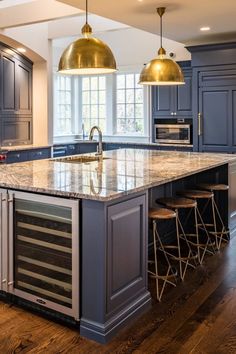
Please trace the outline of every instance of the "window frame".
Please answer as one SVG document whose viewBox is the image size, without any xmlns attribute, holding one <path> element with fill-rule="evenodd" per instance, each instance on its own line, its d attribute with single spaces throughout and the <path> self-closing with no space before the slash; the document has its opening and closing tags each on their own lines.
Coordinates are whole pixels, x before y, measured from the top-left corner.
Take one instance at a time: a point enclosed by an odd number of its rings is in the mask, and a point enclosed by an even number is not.
<svg viewBox="0 0 236 354">
<path fill-rule="evenodd" d="M 111 138 L 111 137 L 124 139 L 128 138 L 135 139 L 149 140 L 151 136 L 151 110 L 150 106 L 151 100 L 151 89 L 147 86 L 143 86 L 143 110 L 144 132 L 141 134 L 136 132 L 124 134 L 116 132 L 117 120 L 117 98 L 116 75 L 123 74 L 125 75 L 130 74 L 138 74 L 141 70 L 136 67 L 132 66 L 130 67 L 121 68 L 118 72 L 111 74 L 93 75 L 98 77 L 101 76 L 106 76 L 106 133 L 102 134 L 106 137 Z M 53 93 L 54 98 L 53 127 L 53 137 L 57 139 L 65 137 L 71 137 L 69 138 L 77 137 L 82 135 L 82 124 L 83 120 L 82 115 L 82 77 L 78 76 L 71 76 L 72 84 L 72 93 L 71 97 L 72 101 L 71 107 L 72 111 L 72 123 L 73 131 L 71 135 L 66 134 L 62 135 L 56 132 L 56 111 L 57 101 L 55 95 L 55 81 L 56 75 L 62 75 L 54 71 L 53 76 Z M 85 133 L 89 135 L 89 132 Z"/>
<path fill-rule="evenodd" d="M 71 133 L 59 134 L 57 131 L 57 119 L 61 120 L 60 119 L 57 115 L 57 110 L 58 100 L 57 96 L 56 91 L 58 92 L 61 90 L 57 90 L 56 84 L 57 85 L 56 81 L 60 76 L 69 77 L 69 75 L 63 75 L 56 72 L 54 72 L 53 77 L 53 108 L 54 112 L 53 113 L 53 136 L 56 138 L 61 137 L 72 136 L 76 135 L 75 113 L 75 103 L 74 105 L 75 99 L 75 86 L 74 77 L 70 76 L 71 82 Z"/>
</svg>

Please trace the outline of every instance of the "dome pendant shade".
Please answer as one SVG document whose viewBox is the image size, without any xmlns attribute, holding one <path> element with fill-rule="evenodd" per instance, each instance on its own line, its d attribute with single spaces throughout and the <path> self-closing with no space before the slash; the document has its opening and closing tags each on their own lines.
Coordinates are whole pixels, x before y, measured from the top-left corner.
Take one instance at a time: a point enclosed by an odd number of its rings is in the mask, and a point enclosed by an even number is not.
<svg viewBox="0 0 236 354">
<path fill-rule="evenodd" d="M 102 74 L 111 73 L 117 70 L 116 67 L 116 63 L 115 59 L 111 50 L 105 43 L 100 40 L 96 38 L 92 37 L 92 29 L 88 22 L 88 0 L 86 0 L 86 22 L 82 29 L 83 38 L 81 38 L 75 41 L 68 46 L 63 53 L 60 59 L 58 69 L 59 72 L 65 74 L 79 75 L 98 74 Z"/>
<path fill-rule="evenodd" d="M 93 37 L 88 38 L 81 38 L 75 41 L 68 46 L 63 53 L 60 59 L 58 69 L 59 73 L 80 75 L 92 74 L 111 73 L 117 70 L 116 67 L 116 62 L 113 55 L 111 50 L 105 43 L 98 39 Z"/>
<path fill-rule="evenodd" d="M 140 84 L 145 85 L 180 85 L 185 83 L 183 74 L 181 69 L 178 64 L 174 61 L 170 59 L 166 58 L 159 58 L 157 57 L 149 62 L 143 69 L 140 75 Z"/>
<path fill-rule="evenodd" d="M 160 47 L 158 51 L 158 56 L 149 62 L 143 69 L 140 75 L 140 79 L 139 84 L 146 85 L 180 85 L 185 83 L 183 74 L 181 69 L 179 65 L 174 61 L 172 59 L 166 58 L 166 52 L 162 45 L 162 17 L 165 12 L 165 7 L 161 7 L 156 9 L 160 17 Z"/>
</svg>

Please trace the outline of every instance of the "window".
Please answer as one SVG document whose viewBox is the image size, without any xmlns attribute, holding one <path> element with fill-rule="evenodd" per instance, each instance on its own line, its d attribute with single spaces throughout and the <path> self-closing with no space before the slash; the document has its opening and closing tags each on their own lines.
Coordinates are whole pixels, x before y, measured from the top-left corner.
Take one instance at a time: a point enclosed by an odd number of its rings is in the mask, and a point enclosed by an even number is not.
<svg viewBox="0 0 236 354">
<path fill-rule="evenodd" d="M 106 111 L 106 76 L 92 76 L 88 77 L 82 77 L 81 82 L 82 80 L 82 98 L 81 102 L 82 108 L 82 119 L 84 126 L 86 132 L 90 131 L 91 127 L 95 125 L 99 126 L 104 134 L 106 131 L 106 120 L 107 116 Z"/>
<path fill-rule="evenodd" d="M 72 137 L 82 135 L 82 124 L 84 127 L 84 133 L 88 134 L 92 126 L 96 125 L 100 127 L 104 135 L 110 136 L 114 135 L 121 136 L 143 136 L 147 135 L 148 127 L 148 121 L 143 118 L 148 115 L 146 103 L 148 99 L 147 92 L 142 86 L 138 84 L 139 73 L 133 72 L 121 72 L 112 75 L 72 76 L 55 73 L 54 82 L 54 136 L 58 138 L 67 135 Z"/>
<path fill-rule="evenodd" d="M 73 113 L 72 106 L 73 108 L 72 101 L 72 77 L 63 75 L 57 74 L 55 80 L 55 121 L 54 119 L 55 125 L 54 130 L 56 135 L 69 135 L 73 134 Z"/>
<path fill-rule="evenodd" d="M 119 134 L 140 134 L 140 135 L 144 133 L 144 120 L 143 97 L 143 89 L 141 85 L 138 85 L 139 75 L 140 74 L 131 73 L 127 74 L 116 74 L 116 88 L 117 86 L 116 95 L 116 133 Z"/>
</svg>

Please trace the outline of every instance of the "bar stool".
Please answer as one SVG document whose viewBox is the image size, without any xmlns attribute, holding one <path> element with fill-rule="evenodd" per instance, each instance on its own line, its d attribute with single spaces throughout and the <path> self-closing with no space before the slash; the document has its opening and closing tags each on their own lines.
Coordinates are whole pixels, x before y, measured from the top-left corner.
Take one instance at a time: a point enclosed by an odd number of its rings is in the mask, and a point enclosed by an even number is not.
<svg viewBox="0 0 236 354">
<path fill-rule="evenodd" d="M 213 192 L 204 190 L 184 190 L 182 191 L 178 191 L 177 194 L 187 198 L 193 199 L 197 204 L 194 211 L 195 215 L 195 224 L 196 234 L 186 234 L 187 237 L 196 237 L 196 242 L 192 242 L 193 245 L 197 247 L 198 251 L 198 255 L 199 263 L 202 264 L 204 257 L 207 252 L 211 254 L 215 254 L 215 248 L 214 250 L 215 243 L 211 239 L 198 207 L 198 201 L 211 201 L 214 196 Z M 200 230 L 202 230 L 204 234 L 200 236 Z M 202 255 L 200 254 L 202 250 Z"/>
<path fill-rule="evenodd" d="M 156 289 L 157 299 L 160 303 L 165 288 L 167 284 L 174 286 L 176 286 L 177 278 L 176 279 L 177 274 L 176 270 L 171 266 L 170 260 L 168 255 L 165 250 L 163 243 L 157 230 L 157 222 L 161 220 L 165 220 L 176 219 L 176 214 L 174 211 L 167 209 L 162 208 L 158 209 L 149 209 L 149 218 L 152 222 L 153 243 L 154 251 L 154 256 L 155 272 L 149 269 L 148 268 L 148 272 L 151 276 L 155 278 L 156 282 Z M 164 274 L 161 274 L 160 269 L 158 263 L 157 250 L 161 251 L 164 257 L 165 265 L 166 269 Z M 149 265 L 153 263 L 153 261 L 149 261 Z"/>
<path fill-rule="evenodd" d="M 213 223 L 205 223 L 205 224 L 208 229 L 210 234 L 212 234 L 215 238 L 216 246 L 218 250 L 220 249 L 222 241 L 229 242 L 230 238 L 230 234 L 229 230 L 227 230 L 225 226 L 221 216 L 217 205 L 215 199 L 215 194 L 220 191 L 225 192 L 223 191 L 228 191 L 229 187 L 228 185 L 224 184 L 215 184 L 203 183 L 198 185 L 198 187 L 207 191 L 209 191 L 214 194 L 213 195 L 210 205 L 211 207 L 211 211 Z M 208 202 L 203 210 L 202 215 L 206 211 L 209 204 Z M 213 231 L 211 230 L 213 227 Z"/>
<path fill-rule="evenodd" d="M 163 205 L 163 206 L 174 210 L 175 214 L 176 239 L 177 243 L 176 245 L 171 244 L 169 245 L 164 245 L 165 252 L 169 255 L 172 259 L 177 261 L 179 265 L 179 271 L 180 277 L 183 282 L 187 269 L 189 267 L 195 268 L 197 264 L 196 263 L 197 254 L 194 254 L 191 248 L 186 236 L 181 222 L 179 218 L 179 214 L 178 212 L 179 208 L 193 208 L 195 205 L 197 203 L 189 199 L 179 198 L 161 198 L 156 200 L 156 203 Z M 177 255 L 173 253 L 177 250 Z M 194 264 L 191 263 L 193 260 Z"/>
</svg>

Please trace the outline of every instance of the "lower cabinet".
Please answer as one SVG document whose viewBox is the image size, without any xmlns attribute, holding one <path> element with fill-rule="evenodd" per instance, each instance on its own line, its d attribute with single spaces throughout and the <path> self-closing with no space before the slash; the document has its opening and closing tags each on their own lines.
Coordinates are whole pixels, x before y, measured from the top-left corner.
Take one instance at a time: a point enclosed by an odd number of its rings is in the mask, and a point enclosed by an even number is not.
<svg viewBox="0 0 236 354">
<path fill-rule="evenodd" d="M 51 157 L 51 147 L 46 147 L 44 148 L 28 150 L 7 151 L 7 163 L 12 163 L 28 161 L 35 160 L 46 159 Z"/>
<path fill-rule="evenodd" d="M 37 304 L 70 316 L 78 320 L 79 316 L 79 206 L 79 200 L 65 199 L 15 191 L 9 191 L 1 190 L 1 207 L 2 257 L 1 280 L 2 290 Z"/>
</svg>

